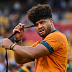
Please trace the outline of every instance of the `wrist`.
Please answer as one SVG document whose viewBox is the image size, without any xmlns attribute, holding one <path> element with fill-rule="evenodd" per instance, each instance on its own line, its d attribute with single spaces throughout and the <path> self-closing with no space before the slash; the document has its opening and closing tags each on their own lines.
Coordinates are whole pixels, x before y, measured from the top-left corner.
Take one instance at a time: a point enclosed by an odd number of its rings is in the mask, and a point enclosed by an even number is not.
<svg viewBox="0 0 72 72">
<path fill-rule="evenodd" d="M 18 40 L 22 39 L 22 37 L 18 38 L 15 38 L 14 36 L 14 40 Z"/>
<path fill-rule="evenodd" d="M 14 42 L 17 43 L 21 43 L 22 41 L 22 39 L 15 39 L 14 37 Z"/>
<path fill-rule="evenodd" d="M 10 49 L 10 50 L 14 50 L 12 49 L 14 48 L 16 44 L 11 44 Z"/>
</svg>

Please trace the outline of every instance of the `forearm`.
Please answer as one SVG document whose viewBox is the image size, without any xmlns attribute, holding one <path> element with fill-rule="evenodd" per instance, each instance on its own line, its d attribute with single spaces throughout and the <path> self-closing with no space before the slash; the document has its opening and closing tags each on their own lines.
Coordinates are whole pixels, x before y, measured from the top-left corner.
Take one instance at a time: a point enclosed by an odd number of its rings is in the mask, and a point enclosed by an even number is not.
<svg viewBox="0 0 72 72">
<path fill-rule="evenodd" d="M 22 64 L 32 61 L 29 59 L 27 59 L 18 54 L 14 52 L 14 55 L 16 63 L 21 64 Z"/>
</svg>

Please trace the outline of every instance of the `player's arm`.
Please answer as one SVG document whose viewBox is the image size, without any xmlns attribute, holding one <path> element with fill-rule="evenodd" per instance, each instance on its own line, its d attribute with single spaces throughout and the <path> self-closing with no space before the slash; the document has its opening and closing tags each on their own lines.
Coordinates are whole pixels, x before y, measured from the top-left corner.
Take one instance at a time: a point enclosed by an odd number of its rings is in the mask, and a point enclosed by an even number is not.
<svg viewBox="0 0 72 72">
<path fill-rule="evenodd" d="M 14 37 L 15 41 L 15 44 L 18 45 L 22 45 L 22 40 L 21 39 L 24 33 L 24 25 L 20 23 L 13 29 L 13 33 L 15 33 L 17 31 L 19 32 L 14 36 L 15 38 Z M 26 59 L 22 56 L 14 52 L 14 56 L 17 63 L 22 64 L 24 60 L 25 64 L 26 62 L 30 62 L 31 60 L 30 59 Z M 22 28 L 21 29 L 21 27 L 22 27 Z"/>
<path fill-rule="evenodd" d="M 49 44 L 52 40 L 48 43 L 47 41 L 43 41 L 35 47 L 23 46 L 16 45 L 14 48 L 14 52 L 22 56 L 26 59 L 30 59 L 31 60 L 39 58 L 47 55 L 52 53 L 54 50 L 50 44 Z M 52 45 L 56 43 L 54 39 L 52 43 L 54 43 Z M 25 64 L 25 62 L 22 58 L 23 61 L 21 62 L 24 62 Z M 50 41 L 47 39 L 46 39 L 46 40 Z M 54 46 L 56 47 L 55 44 Z M 50 37 L 51 37 L 51 36 L 50 35 Z M 50 38 L 49 37 L 49 39 L 50 39 Z M 17 47 L 17 48 L 16 49 L 16 47 Z M 22 50 L 21 51 L 21 49 L 22 49 Z"/>
<path fill-rule="evenodd" d="M 50 53 L 49 51 L 44 45 L 40 44 L 35 47 L 24 46 L 16 45 L 13 50 L 14 50 L 14 52 L 18 55 L 22 56 L 23 58 L 22 60 L 21 58 L 21 63 L 25 63 L 26 61 L 24 60 L 30 61 L 47 55 Z M 19 63 L 20 60 L 16 58 L 16 61 Z"/>
<path fill-rule="evenodd" d="M 7 48 L 5 49 L 10 49 L 10 47 L 12 51 L 13 50 L 15 54 L 15 56 L 16 62 L 20 64 L 21 63 L 22 64 L 23 62 L 23 64 L 30 61 L 44 56 L 48 55 L 48 54 L 53 52 L 53 50 L 51 46 L 45 41 L 41 42 L 41 44 L 39 44 L 36 46 L 35 47 L 23 46 L 13 44 L 12 41 L 7 38 L 6 38 L 4 39 L 3 39 L 2 43 L 2 47 Z M 13 47 L 13 48 L 12 49 L 12 47 Z"/>
</svg>

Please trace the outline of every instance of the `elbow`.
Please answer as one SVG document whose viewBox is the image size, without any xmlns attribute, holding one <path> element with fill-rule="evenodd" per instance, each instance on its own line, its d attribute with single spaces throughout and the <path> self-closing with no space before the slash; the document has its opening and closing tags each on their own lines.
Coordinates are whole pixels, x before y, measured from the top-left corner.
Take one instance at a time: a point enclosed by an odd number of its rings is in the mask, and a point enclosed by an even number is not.
<svg viewBox="0 0 72 72">
<path fill-rule="evenodd" d="M 31 54 L 28 55 L 30 60 L 34 61 L 35 59 L 35 55 Z"/>
<path fill-rule="evenodd" d="M 16 61 L 16 63 L 20 64 L 24 64 L 20 61 L 14 60 Z"/>
<path fill-rule="evenodd" d="M 24 63 L 23 59 L 15 59 L 15 62 L 19 64 L 24 64 Z"/>
<path fill-rule="evenodd" d="M 18 64 L 23 64 L 27 62 L 17 61 L 15 62 Z"/>
</svg>

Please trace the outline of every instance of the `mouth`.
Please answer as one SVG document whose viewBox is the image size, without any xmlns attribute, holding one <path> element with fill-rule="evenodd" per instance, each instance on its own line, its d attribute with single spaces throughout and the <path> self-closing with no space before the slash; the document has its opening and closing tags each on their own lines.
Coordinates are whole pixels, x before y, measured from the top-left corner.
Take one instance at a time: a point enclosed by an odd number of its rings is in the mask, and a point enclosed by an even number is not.
<svg viewBox="0 0 72 72">
<path fill-rule="evenodd" d="M 44 33 L 44 29 L 40 29 L 39 32 L 40 34 Z"/>
</svg>

